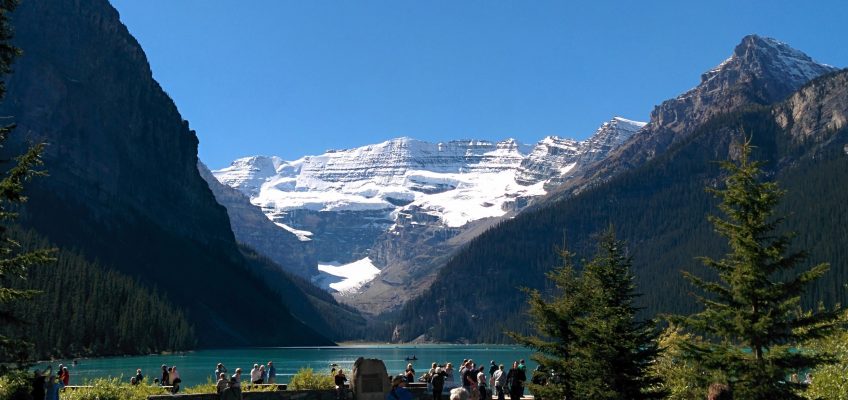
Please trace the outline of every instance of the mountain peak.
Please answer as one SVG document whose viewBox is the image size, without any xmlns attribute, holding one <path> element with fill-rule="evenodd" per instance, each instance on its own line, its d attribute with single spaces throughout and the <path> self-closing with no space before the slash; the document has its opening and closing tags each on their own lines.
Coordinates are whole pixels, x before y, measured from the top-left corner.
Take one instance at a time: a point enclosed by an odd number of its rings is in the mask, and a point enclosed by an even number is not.
<svg viewBox="0 0 848 400">
<path fill-rule="evenodd" d="M 820 64 L 804 53 L 780 41 L 773 38 L 753 34 L 743 37 L 740 43 L 735 47 L 732 55 L 716 67 L 702 75 L 702 85 L 712 86 L 714 80 L 721 86 L 754 79 L 767 79 L 778 80 L 787 90 L 781 90 L 781 97 L 796 89 L 805 83 L 821 75 L 835 70 L 835 68 L 825 64 Z"/>
</svg>

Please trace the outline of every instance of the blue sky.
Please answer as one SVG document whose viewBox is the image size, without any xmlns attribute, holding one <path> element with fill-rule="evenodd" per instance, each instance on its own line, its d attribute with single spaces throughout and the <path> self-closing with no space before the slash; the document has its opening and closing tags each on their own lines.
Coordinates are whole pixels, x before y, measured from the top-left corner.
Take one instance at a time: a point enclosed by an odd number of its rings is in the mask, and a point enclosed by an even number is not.
<svg viewBox="0 0 848 400">
<path fill-rule="evenodd" d="M 551 1 L 271 0 L 220 1 L 200 0 L 111 0 L 129 29 L 145 50 L 156 78 L 200 137 L 200 158 L 214 169 L 226 166 L 235 158 L 257 154 L 278 155 L 288 160 L 334 148 L 351 148 L 404 135 L 433 142 L 467 138 L 499 140 L 511 137 L 532 144 L 548 134 L 583 139 L 614 115 L 646 121 L 653 106 L 698 84 L 700 74 L 726 59 L 744 35 L 755 33 L 784 41 L 821 62 L 840 67 L 848 67 L 848 51 L 843 43 L 848 34 L 848 2 L 754 1 Z"/>
</svg>

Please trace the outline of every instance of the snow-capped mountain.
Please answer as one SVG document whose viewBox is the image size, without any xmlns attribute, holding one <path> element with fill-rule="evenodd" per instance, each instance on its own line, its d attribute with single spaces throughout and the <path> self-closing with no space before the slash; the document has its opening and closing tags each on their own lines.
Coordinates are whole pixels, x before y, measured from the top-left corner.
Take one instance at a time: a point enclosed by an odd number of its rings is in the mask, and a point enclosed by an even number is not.
<svg viewBox="0 0 848 400">
<path fill-rule="evenodd" d="M 358 284 L 342 283 L 344 265 L 356 265 L 358 271 L 376 272 L 399 264 L 380 241 L 391 241 L 395 252 L 404 254 L 412 249 L 397 249 L 398 244 L 413 246 L 416 252 L 457 236 L 470 222 L 500 217 L 526 206 L 532 198 L 546 194 L 546 183 L 564 179 L 575 169 L 600 159 L 635 133 L 644 124 L 617 117 L 603 124 L 588 140 L 580 141 L 550 136 L 533 145 L 525 145 L 511 139 L 498 142 L 479 140 L 460 140 L 443 143 L 431 143 L 404 137 L 353 149 L 328 151 L 324 154 L 286 161 L 274 156 L 254 156 L 235 160 L 231 166 L 212 172 L 220 182 L 243 193 L 278 226 L 296 235 L 302 240 L 312 240 L 324 272 L 332 271 L 338 278 L 311 276 L 323 286 L 354 292 L 371 279 L 358 273 L 346 278 L 357 280 Z M 425 227 L 433 232 L 419 236 Z M 317 264 L 312 270 L 314 275 L 320 274 Z M 369 263 L 376 268 L 362 267 Z"/>
<path fill-rule="evenodd" d="M 549 180 L 567 176 L 568 172 L 578 165 L 586 165 L 604 158 L 610 150 L 619 146 L 645 125 L 645 123 L 630 120 L 615 116 L 611 121 L 605 123 L 587 140 L 581 141 L 553 136 L 546 137 L 536 145 L 532 152 L 522 161 L 516 179 L 520 184 L 531 185 L 542 180 Z"/>
<path fill-rule="evenodd" d="M 807 55 L 776 39 L 749 34 L 735 47 L 730 57 L 701 75 L 701 82 L 695 87 L 674 98 L 664 101 L 651 112 L 650 122 L 631 140 L 610 153 L 609 156 L 574 175 L 556 189 L 556 193 L 547 198 L 554 201 L 571 195 L 620 173 L 634 168 L 663 153 L 673 144 L 685 140 L 695 129 L 714 117 L 754 105 L 770 105 L 784 99 L 811 80 L 838 69 L 831 66 L 817 62 Z"/>
<path fill-rule="evenodd" d="M 214 172 L 219 181 L 243 192 L 275 219 L 295 210 L 325 211 L 379 211 L 387 213 L 411 204 L 424 207 L 440 215 L 447 226 L 460 226 L 471 220 L 503 214 L 499 210 L 506 194 L 537 195 L 533 188 L 507 187 L 514 184 L 513 174 L 529 149 L 512 140 L 495 143 L 487 141 L 454 141 L 446 143 L 430 143 L 403 137 L 381 143 L 348 150 L 332 150 L 320 156 L 308 156 L 289 163 L 276 157 L 252 157 L 236 160 L 231 166 Z"/>
</svg>

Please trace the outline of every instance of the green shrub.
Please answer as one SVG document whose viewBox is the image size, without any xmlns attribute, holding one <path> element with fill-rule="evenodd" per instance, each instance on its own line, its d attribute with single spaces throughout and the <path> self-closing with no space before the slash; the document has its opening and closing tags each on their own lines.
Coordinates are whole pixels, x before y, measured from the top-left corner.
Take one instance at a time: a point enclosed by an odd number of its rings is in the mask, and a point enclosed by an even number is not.
<svg viewBox="0 0 848 400">
<path fill-rule="evenodd" d="M 120 378 L 103 379 L 101 378 L 85 383 L 92 386 L 91 388 L 80 388 L 63 392 L 60 396 L 61 400 L 146 400 L 148 396 L 155 395 L 160 395 L 166 393 L 165 389 L 159 386 L 142 384 L 134 386 L 124 382 L 121 382 Z"/>
<path fill-rule="evenodd" d="M 805 344 L 805 348 L 821 352 L 828 352 L 833 357 L 829 363 L 819 366 L 811 371 L 812 383 L 803 395 L 808 399 L 848 400 L 848 376 L 846 372 L 848 368 L 848 330 L 839 329 L 832 334 L 820 339 L 813 340 Z M 844 311 L 841 313 L 842 323 L 848 323 L 848 315 Z M 804 371 L 798 371 L 799 379 L 804 380 Z"/>
<path fill-rule="evenodd" d="M 302 368 L 293 376 L 289 384 L 289 388 L 292 390 L 325 390 L 334 389 L 335 385 L 333 377 L 328 374 L 315 374 L 312 368 Z"/>
<path fill-rule="evenodd" d="M 32 374 L 25 370 L 15 370 L 17 371 L 12 371 L 0 378 L 0 399 L 7 400 L 19 400 L 32 399 L 30 394 L 32 386 L 31 384 Z"/>
</svg>

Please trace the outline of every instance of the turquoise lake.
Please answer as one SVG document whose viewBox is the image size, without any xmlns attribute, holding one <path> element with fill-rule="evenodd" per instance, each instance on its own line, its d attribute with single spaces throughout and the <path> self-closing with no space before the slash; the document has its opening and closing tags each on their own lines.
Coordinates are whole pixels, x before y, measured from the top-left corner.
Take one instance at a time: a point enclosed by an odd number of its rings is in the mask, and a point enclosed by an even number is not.
<svg viewBox="0 0 848 400">
<path fill-rule="evenodd" d="M 259 348 L 202 350 L 178 354 L 80 359 L 75 366 L 69 359 L 38 363 L 35 367 L 42 369 L 51 364 L 54 369 L 60 362 L 69 367 L 72 385 L 84 384 L 88 379 L 104 377 L 121 377 L 128 382 L 140 367 L 147 383 L 161 376 L 161 365 L 177 366 L 184 385 L 197 385 L 211 379 L 217 362 L 223 363 L 231 375 L 237 367 L 242 368 L 244 376 L 249 376 L 249 372 L 255 363 L 264 364 L 272 360 L 277 369 L 277 383 L 285 383 L 301 368 L 312 368 L 316 371 L 329 371 L 331 364 L 336 363 L 348 372 L 358 357 L 383 359 L 390 374 L 402 373 L 407 364 L 406 357 L 415 355 L 418 360 L 413 362 L 417 377 L 427 371 L 432 362 L 444 363 L 451 362 L 456 370 L 463 359 L 468 358 L 473 359 L 477 365 L 485 365 L 487 373 L 490 359 L 508 368 L 513 361 L 525 359 L 530 369 L 535 368 L 535 363 L 529 358 L 533 351 L 520 346 L 494 345 L 356 345 L 352 346 L 297 348 Z"/>
</svg>

